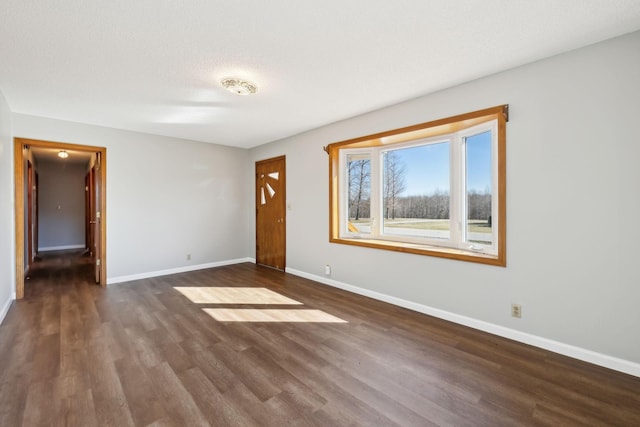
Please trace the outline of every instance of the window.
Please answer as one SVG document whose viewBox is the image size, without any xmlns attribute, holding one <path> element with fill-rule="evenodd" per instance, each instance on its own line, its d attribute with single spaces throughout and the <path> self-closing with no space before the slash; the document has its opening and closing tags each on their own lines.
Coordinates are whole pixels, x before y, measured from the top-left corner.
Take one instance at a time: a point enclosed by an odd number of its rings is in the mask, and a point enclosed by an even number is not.
<svg viewBox="0 0 640 427">
<path fill-rule="evenodd" d="M 508 106 L 504 105 L 445 119 L 332 144 L 327 147 L 330 159 L 330 242 L 340 243 L 428 255 L 505 266 L 506 262 L 505 144 Z"/>
</svg>

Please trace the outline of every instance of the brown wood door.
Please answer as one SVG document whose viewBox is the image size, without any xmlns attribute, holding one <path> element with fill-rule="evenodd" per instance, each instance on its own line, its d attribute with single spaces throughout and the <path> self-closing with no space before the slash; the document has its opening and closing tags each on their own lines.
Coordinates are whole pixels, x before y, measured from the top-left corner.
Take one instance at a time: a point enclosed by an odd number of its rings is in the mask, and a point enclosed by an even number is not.
<svg viewBox="0 0 640 427">
<path fill-rule="evenodd" d="M 39 244 L 39 177 L 37 171 L 34 174 L 34 193 L 33 197 L 34 211 L 33 235 L 34 245 L 34 256 L 37 256 L 38 252 Z"/>
<path fill-rule="evenodd" d="M 286 169 L 285 156 L 256 162 L 256 263 L 284 271 L 286 263 Z"/>
<path fill-rule="evenodd" d="M 91 170 L 92 192 L 91 198 L 93 203 L 92 218 L 92 223 L 93 257 L 95 269 L 95 282 L 99 285 L 101 282 L 102 257 L 101 248 L 101 232 L 100 234 L 102 217 L 101 194 L 101 163 L 101 158 L 99 153 L 96 153 L 96 161 L 94 166 Z"/>
<path fill-rule="evenodd" d="M 34 170 L 31 161 L 27 161 L 27 237 L 27 267 L 31 268 L 34 258 L 34 201 Z"/>
<path fill-rule="evenodd" d="M 92 242 L 91 233 L 93 229 L 91 221 L 92 221 L 92 217 L 91 212 L 92 212 L 91 203 L 91 193 L 89 189 L 91 188 L 91 184 L 90 173 L 87 173 L 85 177 L 85 248 L 87 253 L 91 254 L 92 250 Z"/>
<path fill-rule="evenodd" d="M 95 204 L 96 196 L 96 191 L 95 178 L 96 172 L 95 167 L 92 167 L 87 176 L 87 209 L 87 224 L 86 224 L 88 236 L 88 244 L 87 248 L 92 261 L 95 265 L 96 256 L 95 239 L 96 227 L 95 216 L 96 208 Z"/>
</svg>

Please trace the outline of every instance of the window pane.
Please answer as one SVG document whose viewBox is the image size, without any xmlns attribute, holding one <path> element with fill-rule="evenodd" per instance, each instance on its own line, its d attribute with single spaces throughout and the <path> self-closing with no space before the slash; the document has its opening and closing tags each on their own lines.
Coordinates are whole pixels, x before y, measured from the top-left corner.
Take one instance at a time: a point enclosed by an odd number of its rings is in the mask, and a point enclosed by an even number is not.
<svg viewBox="0 0 640 427">
<path fill-rule="evenodd" d="M 492 223 L 492 173 L 491 132 L 487 131 L 470 137 L 465 138 L 466 171 L 467 211 L 467 242 L 489 245 L 493 244 Z"/>
<path fill-rule="evenodd" d="M 370 197 L 371 195 L 371 160 L 369 154 L 348 154 L 347 159 L 348 187 L 348 231 L 356 233 L 371 233 Z"/>
<path fill-rule="evenodd" d="M 384 218 L 383 233 L 389 235 L 421 237 L 436 239 L 450 239 L 450 200 L 449 196 L 450 180 L 449 141 L 383 152 L 383 214 Z"/>
</svg>

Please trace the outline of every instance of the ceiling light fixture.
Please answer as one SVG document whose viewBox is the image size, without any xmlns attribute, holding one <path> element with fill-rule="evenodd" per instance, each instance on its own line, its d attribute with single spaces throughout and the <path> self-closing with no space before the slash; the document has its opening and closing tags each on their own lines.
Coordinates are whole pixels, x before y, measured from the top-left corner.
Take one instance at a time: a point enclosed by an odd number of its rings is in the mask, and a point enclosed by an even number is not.
<svg viewBox="0 0 640 427">
<path fill-rule="evenodd" d="M 64 150 L 60 150 L 62 151 L 59 151 L 58 156 L 59 157 L 63 159 L 67 159 L 65 158 L 69 157 L 69 153 Z"/>
<path fill-rule="evenodd" d="M 233 93 L 240 95 L 250 95 L 256 93 L 257 89 L 256 85 L 248 81 L 236 78 L 225 78 L 220 81 L 220 83 L 224 88 Z"/>
</svg>

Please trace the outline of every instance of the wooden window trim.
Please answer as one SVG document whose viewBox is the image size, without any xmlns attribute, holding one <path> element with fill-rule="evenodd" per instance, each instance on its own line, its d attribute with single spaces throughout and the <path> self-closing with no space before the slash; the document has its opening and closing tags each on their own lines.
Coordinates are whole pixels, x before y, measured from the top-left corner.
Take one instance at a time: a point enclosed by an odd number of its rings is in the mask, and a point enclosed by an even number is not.
<svg viewBox="0 0 640 427">
<path fill-rule="evenodd" d="M 334 243 L 388 250 L 500 266 L 506 266 L 506 123 L 508 119 L 508 105 L 501 105 L 485 109 L 388 131 L 329 144 L 325 149 L 329 156 L 329 242 Z M 498 128 L 497 168 L 498 178 L 498 212 L 497 255 L 492 255 L 442 247 L 389 241 L 358 238 L 340 238 L 339 199 L 339 169 L 340 149 L 388 146 L 414 140 L 441 135 L 465 129 L 492 120 L 497 120 Z"/>
</svg>

